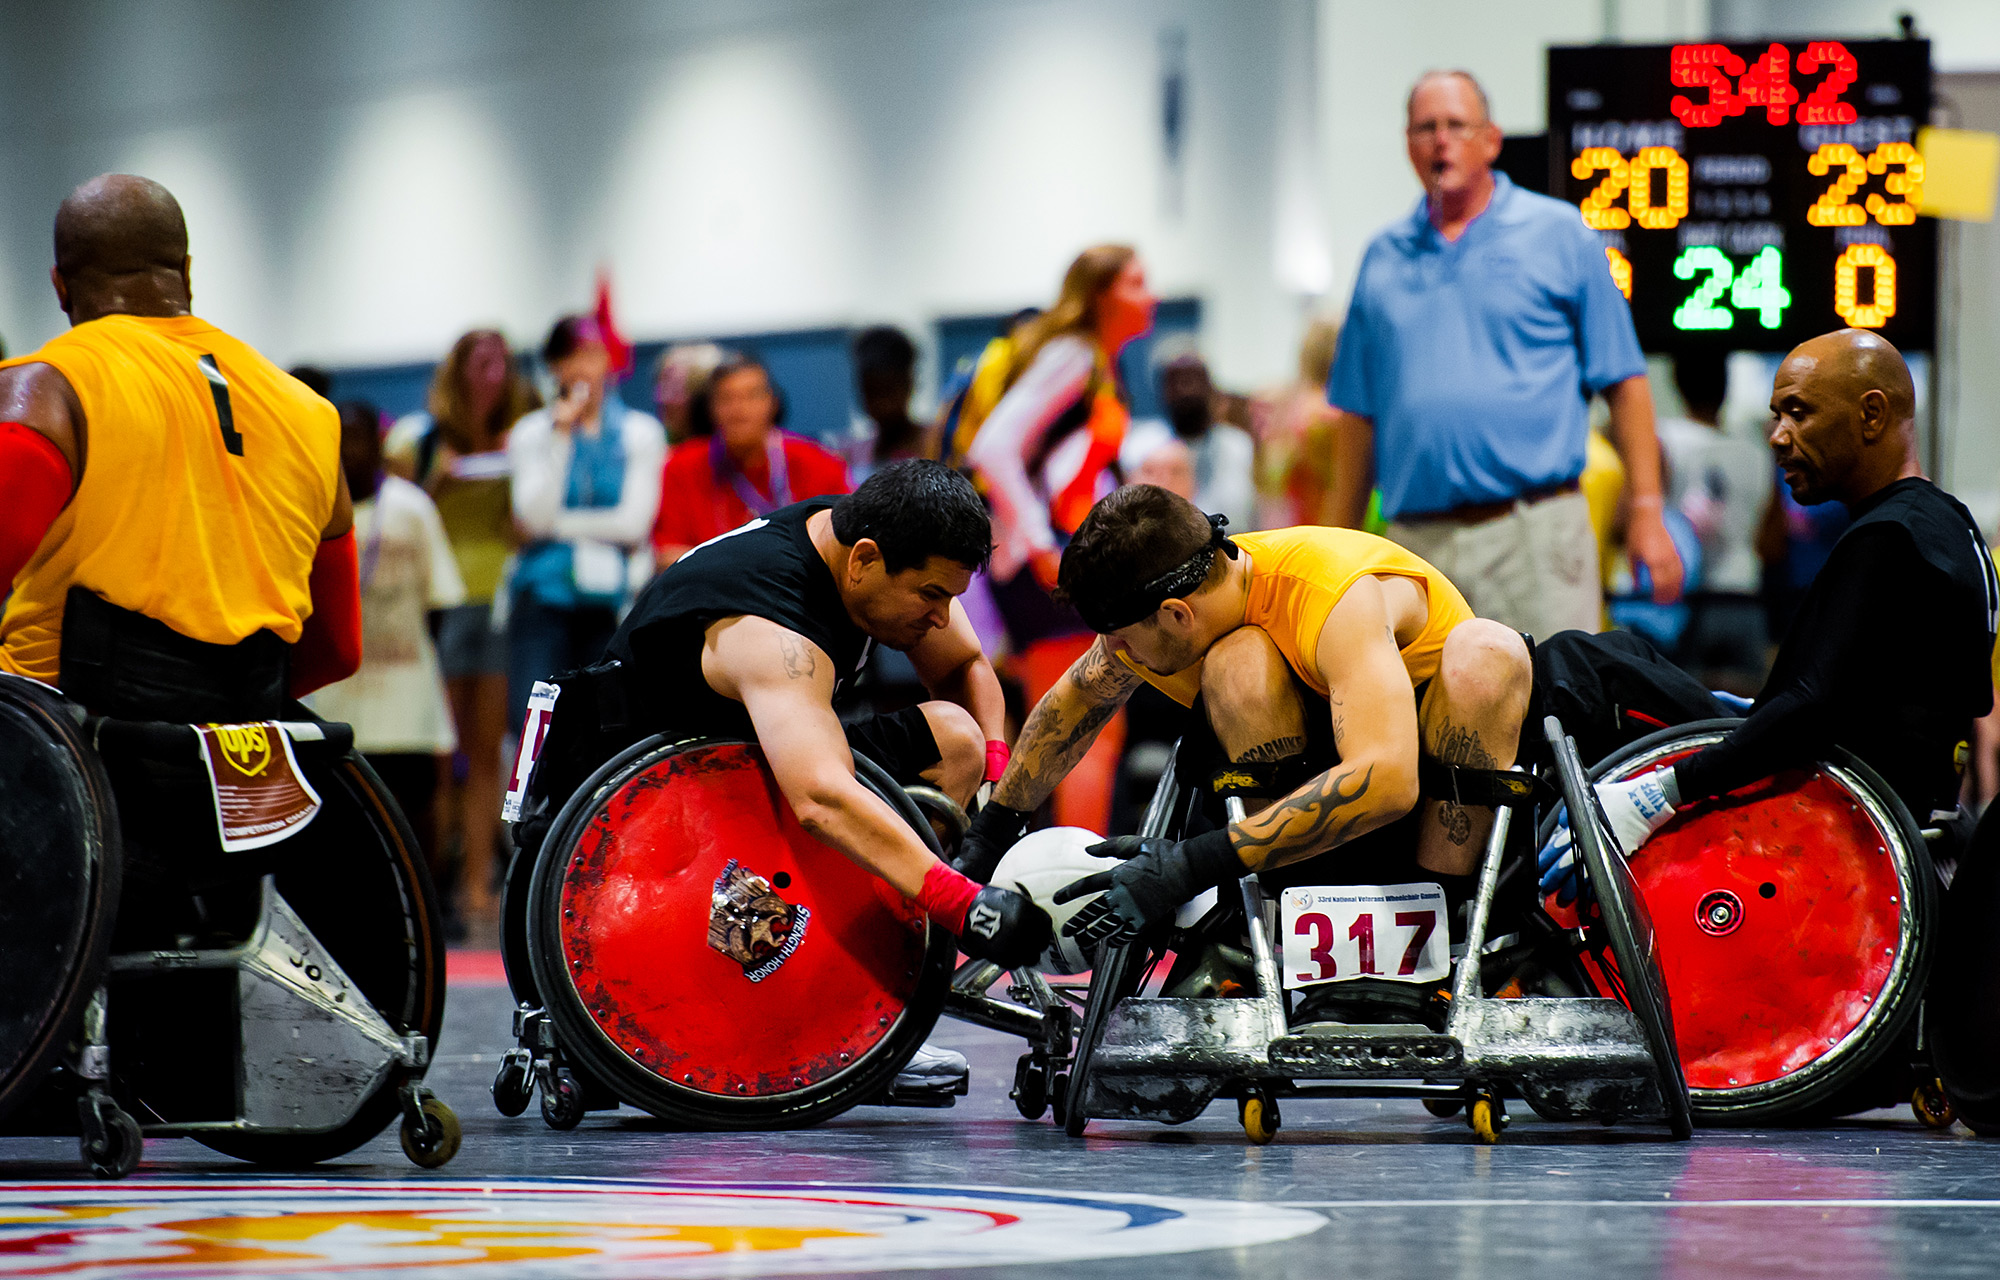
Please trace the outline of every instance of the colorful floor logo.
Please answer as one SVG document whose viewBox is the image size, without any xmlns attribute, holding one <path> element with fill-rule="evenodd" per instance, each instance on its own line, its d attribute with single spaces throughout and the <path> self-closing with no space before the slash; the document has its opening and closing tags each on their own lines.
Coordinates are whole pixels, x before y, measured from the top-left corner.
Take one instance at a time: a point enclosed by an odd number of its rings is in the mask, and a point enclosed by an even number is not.
<svg viewBox="0 0 2000 1280">
<path fill-rule="evenodd" d="M 437 1183 L 190 1181 L 0 1187 L 0 1277 L 181 1278 L 204 1276 L 324 1276 L 440 1268 L 483 1276 L 744 1277 L 1074 1261 L 1240 1247 L 1294 1238 L 1317 1229 L 1325 1219 L 1308 1211 L 1240 1202 L 962 1188 L 817 1184 L 704 1184 L 519 1180 Z"/>
</svg>

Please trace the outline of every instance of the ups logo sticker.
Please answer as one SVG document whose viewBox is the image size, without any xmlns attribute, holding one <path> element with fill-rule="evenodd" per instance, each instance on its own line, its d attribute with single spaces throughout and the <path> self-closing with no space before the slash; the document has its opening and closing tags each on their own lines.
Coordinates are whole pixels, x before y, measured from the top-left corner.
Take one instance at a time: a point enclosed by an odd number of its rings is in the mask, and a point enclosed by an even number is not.
<svg viewBox="0 0 2000 1280">
<path fill-rule="evenodd" d="M 264 772 L 272 758 L 272 748 L 267 728 L 263 723 L 228 725 L 209 725 L 222 748 L 223 757 L 231 767 L 245 776 L 256 776 Z"/>
</svg>

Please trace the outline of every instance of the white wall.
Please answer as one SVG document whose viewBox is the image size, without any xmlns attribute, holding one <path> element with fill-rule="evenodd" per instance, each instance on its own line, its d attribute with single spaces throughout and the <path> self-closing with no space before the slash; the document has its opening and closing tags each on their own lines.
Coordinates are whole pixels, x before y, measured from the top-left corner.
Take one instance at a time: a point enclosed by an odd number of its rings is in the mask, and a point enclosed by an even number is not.
<svg viewBox="0 0 2000 1280">
<path fill-rule="evenodd" d="M 1422 191 L 1408 163 L 1403 134 L 1407 91 L 1421 73 L 1432 68 L 1463 68 L 1478 77 L 1488 94 L 1493 115 L 1507 133 L 1539 133 L 1546 127 L 1546 46 L 1595 42 L 1610 35 L 1632 42 L 1658 42 L 1704 35 L 1708 28 L 1708 0 L 1545 0 L 1541 3 L 1496 4 L 1486 0 L 1320 0 L 1321 123 L 1329 199 L 1328 236 L 1333 275 L 1329 297 L 1343 307 L 1367 241 L 1385 225 L 1407 214 Z"/>
<path fill-rule="evenodd" d="M 1933 40 L 1933 66 L 1943 72 L 2000 71 L 2000 6 L 1992 0 L 1713 0 L 1715 30 L 1723 38 L 1822 36 L 1892 38 L 1900 34 L 1897 17 L 1906 11 L 1914 16 L 1918 34 Z"/>
<path fill-rule="evenodd" d="M 534 341 L 559 312 L 587 304 L 596 267 L 609 267 L 626 327 L 637 337 L 893 320 L 921 333 L 935 315 L 1046 301 L 1078 248 L 1105 238 L 1137 243 L 1162 291 L 1204 296 L 1217 371 L 1233 383 L 1261 381 L 1288 368 L 1299 307 L 1275 270 L 1275 150 L 1284 93 L 1309 92 L 1309 69 L 1283 77 L 1285 23 L 1310 19 L 1309 0 L 990 0 L 748 0 L 548 6 L 521 0 L 382 0 L 274 5 L 249 0 L 12 5 L 0 13 L 0 106 L 11 123 L 0 163 L 0 334 L 19 352 L 62 325 L 46 283 L 49 217 L 69 186 L 102 170 L 135 170 L 167 183 L 190 216 L 197 309 L 282 359 L 345 363 L 434 358 L 466 326 L 499 322 L 518 342 Z M 1159 125 L 1161 33 L 1187 32 L 1188 104 L 1183 208 L 1168 209 Z"/>
</svg>

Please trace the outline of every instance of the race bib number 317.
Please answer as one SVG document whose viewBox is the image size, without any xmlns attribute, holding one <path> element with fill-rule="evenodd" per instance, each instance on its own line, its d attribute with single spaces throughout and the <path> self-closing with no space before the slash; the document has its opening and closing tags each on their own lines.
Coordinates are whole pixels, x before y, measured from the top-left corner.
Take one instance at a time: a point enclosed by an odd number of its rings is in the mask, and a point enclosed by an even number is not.
<svg viewBox="0 0 2000 1280">
<path fill-rule="evenodd" d="M 1287 888 L 1281 893 L 1282 969 L 1286 990 L 1365 977 L 1427 983 L 1447 977 L 1449 969 L 1449 937 L 1446 901 L 1441 887 L 1434 882 L 1381 886 L 1332 886 Z"/>
</svg>

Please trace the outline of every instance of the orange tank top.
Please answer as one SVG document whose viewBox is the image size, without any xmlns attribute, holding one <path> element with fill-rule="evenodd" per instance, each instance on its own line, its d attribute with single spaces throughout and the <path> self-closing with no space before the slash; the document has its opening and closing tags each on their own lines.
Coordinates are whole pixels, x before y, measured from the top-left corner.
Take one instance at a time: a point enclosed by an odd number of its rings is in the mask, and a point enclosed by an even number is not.
<svg viewBox="0 0 2000 1280">
<path fill-rule="evenodd" d="M 1322 698 L 1330 694 L 1315 662 L 1319 637 L 1333 608 L 1356 581 L 1366 576 L 1404 577 L 1420 582 L 1425 590 L 1429 610 L 1424 627 L 1399 650 L 1414 689 L 1436 674 L 1445 638 L 1456 625 L 1475 616 L 1460 592 L 1442 573 L 1413 553 L 1384 538 L 1350 529 L 1315 526 L 1303 526 L 1236 536 L 1234 540 L 1250 558 L 1250 579 L 1245 624 L 1263 627 L 1299 679 Z M 1156 676 L 1120 650 L 1118 656 L 1129 668 L 1182 704 L 1191 706 L 1200 690 L 1201 663 L 1171 676 Z"/>
<path fill-rule="evenodd" d="M 73 389 L 86 416 L 82 482 L 12 586 L 0 624 L 0 669 L 58 684 L 65 593 L 75 584 L 201 642 L 231 645 L 265 628 L 294 644 L 310 611 L 309 569 L 337 498 L 340 423 L 333 407 L 246 345 L 194 316 L 159 318 L 113 315 L 81 324 L 6 366 L 41 362 L 58 370 Z"/>
</svg>

